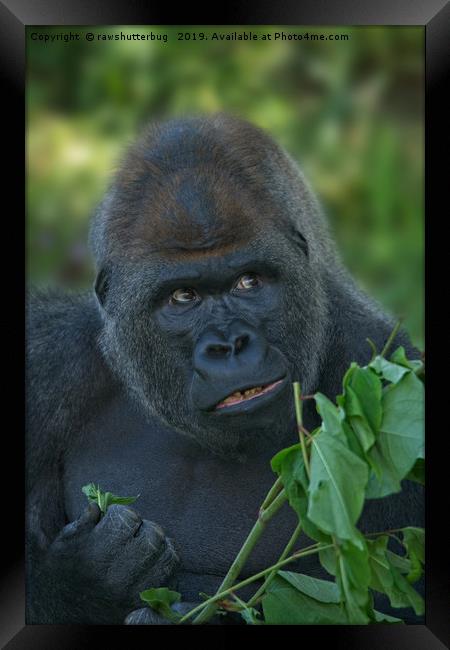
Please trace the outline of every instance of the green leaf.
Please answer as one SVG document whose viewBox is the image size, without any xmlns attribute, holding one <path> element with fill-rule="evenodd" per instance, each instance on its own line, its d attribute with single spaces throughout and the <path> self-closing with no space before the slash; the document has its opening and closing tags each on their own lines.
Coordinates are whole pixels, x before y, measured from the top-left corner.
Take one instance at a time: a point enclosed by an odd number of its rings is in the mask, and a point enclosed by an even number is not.
<svg viewBox="0 0 450 650">
<path fill-rule="evenodd" d="M 99 490 L 97 497 L 97 502 L 100 509 L 103 514 L 105 514 L 107 509 L 107 505 L 108 493 L 104 493 L 100 491 Z"/>
<path fill-rule="evenodd" d="M 337 568 L 337 550 L 333 547 L 329 547 L 324 549 L 319 546 L 319 560 L 322 565 L 330 575 L 336 576 Z"/>
<path fill-rule="evenodd" d="M 262 600 L 263 610 L 266 624 L 282 625 L 287 624 L 314 624 L 318 625 L 327 624 L 349 624 L 345 611 L 342 606 L 333 601 L 327 602 L 313 597 L 293 586 L 291 582 L 278 575 L 269 586 L 266 594 Z"/>
<path fill-rule="evenodd" d="M 412 469 L 410 471 L 406 476 L 406 480 L 407 479 L 422 485 L 425 485 L 425 462 L 423 458 L 418 458 Z"/>
<path fill-rule="evenodd" d="M 279 571 L 277 575 L 281 577 L 298 590 L 310 597 L 322 602 L 339 603 L 340 601 L 339 589 L 335 582 L 316 578 L 307 575 L 294 572 L 284 571 Z"/>
<path fill-rule="evenodd" d="M 261 614 L 256 608 L 250 607 L 242 600 L 235 594 L 232 594 L 235 603 L 241 608 L 236 610 L 241 616 L 246 623 L 252 625 L 259 625 L 263 624 Z"/>
<path fill-rule="evenodd" d="M 299 517 L 303 530 L 308 537 L 315 540 L 325 542 L 329 542 L 330 538 L 327 534 L 320 530 L 309 518 L 307 514 L 308 502 L 308 497 L 307 492 L 309 483 L 304 463 L 300 444 L 297 444 L 283 450 L 274 456 L 271 462 L 272 469 L 281 476 L 288 498 L 290 504 Z"/>
<path fill-rule="evenodd" d="M 388 360 L 381 356 L 377 356 L 370 362 L 368 367 L 372 368 L 384 379 L 393 383 L 398 383 L 408 371 L 413 371 L 416 375 L 423 374 L 424 370 L 424 363 L 420 360 L 415 359 L 411 360 L 407 359 L 404 348 L 401 346 L 391 355 L 390 360 Z"/>
<path fill-rule="evenodd" d="M 407 550 L 409 558 L 413 554 L 417 556 L 417 557 L 423 565 L 425 561 L 425 553 L 424 549 L 425 541 L 425 532 L 423 528 L 415 527 L 406 527 L 402 529 L 403 538 L 403 542 Z"/>
<path fill-rule="evenodd" d="M 240 613 L 241 616 L 247 624 L 254 625 L 259 625 L 263 624 L 260 612 L 254 608 L 245 607 Z"/>
<path fill-rule="evenodd" d="M 100 488 L 93 483 L 91 483 L 82 487 L 82 492 L 87 496 L 89 500 L 97 503 L 102 513 L 105 514 L 109 506 L 113 504 L 120 504 L 124 505 L 133 503 L 139 496 L 139 495 L 132 497 L 121 497 L 109 492 L 103 492 Z"/>
<path fill-rule="evenodd" d="M 343 542 L 338 544 L 337 548 L 319 550 L 319 558 L 322 565 L 330 574 L 336 576 L 336 582 L 339 590 L 340 598 L 347 612 L 348 621 L 354 624 L 367 624 L 373 617 L 372 603 L 369 592 L 370 572 L 368 551 L 364 537 L 358 531 L 359 541 L 358 547 L 351 542 Z"/>
<path fill-rule="evenodd" d="M 396 384 L 392 384 L 384 392 L 382 400 L 383 417 L 378 438 L 374 446 L 369 453 L 374 463 L 380 467 L 382 472 L 380 480 L 373 473 L 370 477 L 366 492 L 367 498 L 380 498 L 401 490 L 400 482 L 410 471 L 418 458 L 422 457 L 424 450 L 424 435 L 423 426 L 424 404 L 424 385 L 413 373 L 409 372 Z"/>
<path fill-rule="evenodd" d="M 410 368 L 393 363 L 378 355 L 369 365 L 369 367 L 374 369 L 382 378 L 394 384 L 399 382 L 403 378 L 406 373 L 410 372 Z"/>
<path fill-rule="evenodd" d="M 375 622 L 380 623 L 393 623 L 391 624 L 398 623 L 403 624 L 404 622 L 403 620 L 395 617 L 393 617 L 384 613 L 374 610 L 374 614 Z"/>
<path fill-rule="evenodd" d="M 94 483 L 90 483 L 82 487 L 82 492 L 87 496 L 89 500 L 93 501 L 97 501 L 98 488 L 96 487 Z"/>
<path fill-rule="evenodd" d="M 404 347 L 400 345 L 400 347 L 396 349 L 390 358 L 391 362 L 407 368 L 417 373 L 419 369 L 423 369 L 424 363 L 420 360 L 415 359 L 411 360 L 407 359 Z"/>
<path fill-rule="evenodd" d="M 407 551 L 407 556 L 411 563 L 411 568 L 406 578 L 411 583 L 415 582 L 422 576 L 422 568 L 425 562 L 425 552 L 424 548 L 425 542 L 425 532 L 423 528 L 413 527 L 407 527 L 402 529 L 403 539 L 403 543 Z"/>
<path fill-rule="evenodd" d="M 181 594 L 177 592 L 172 591 L 165 587 L 160 588 L 151 588 L 140 593 L 140 598 L 150 607 L 162 616 L 170 620 L 176 620 L 181 619 L 182 615 L 172 610 L 171 607 L 174 603 L 180 602 L 181 598 Z"/>
<path fill-rule="evenodd" d="M 342 425 L 343 430 L 345 434 L 349 449 L 365 462 L 368 462 L 368 458 L 362 447 L 358 436 L 354 430 L 346 420 L 343 420 Z"/>
<path fill-rule="evenodd" d="M 397 569 L 403 574 L 408 574 L 411 569 L 411 563 L 407 557 L 398 555 L 394 553 L 387 549 L 386 552 L 386 557 L 389 561 L 389 564 L 393 566 Z"/>
<path fill-rule="evenodd" d="M 370 620 L 371 600 L 369 596 L 368 585 L 370 573 L 368 569 L 367 552 L 359 550 L 349 550 L 348 553 L 342 553 L 339 559 L 339 571 L 337 575 L 337 580 L 342 592 L 345 607 L 348 613 L 349 621 L 354 624 L 367 624 Z"/>
<path fill-rule="evenodd" d="M 271 467 L 274 472 L 281 476 L 285 459 L 295 450 L 301 450 L 300 442 L 296 444 L 291 446 L 283 449 L 274 456 L 271 460 Z"/>
<path fill-rule="evenodd" d="M 317 392 L 314 396 L 317 412 L 321 415 L 322 420 L 321 431 L 343 438 L 342 423 L 342 415 L 334 404 L 324 395 L 319 392 Z"/>
<path fill-rule="evenodd" d="M 349 385 L 345 392 L 345 400 L 343 405 L 349 422 L 355 432 L 363 450 L 366 452 L 371 448 L 375 441 L 375 434 L 368 420 L 365 416 L 362 405 L 361 405 L 357 395 Z"/>
<path fill-rule="evenodd" d="M 336 535 L 342 539 L 353 540 L 357 546 L 361 543 L 355 524 L 361 513 L 364 502 L 364 491 L 368 478 L 368 466 L 357 455 L 350 450 L 344 434 L 339 438 L 335 435 L 323 431 L 313 439 L 311 457 L 311 474 L 309 490 L 309 503 L 307 513 L 308 517 L 318 528 L 331 535 Z"/>
<path fill-rule="evenodd" d="M 344 393 L 340 398 L 339 403 L 344 410 L 347 419 L 357 435 L 362 448 L 366 453 L 374 443 L 381 424 L 382 415 L 381 402 L 382 390 L 381 381 L 370 368 L 361 368 L 352 363 L 352 372 L 346 374 L 344 381 Z"/>
<path fill-rule="evenodd" d="M 391 559 L 392 555 L 387 553 L 388 536 L 384 535 L 374 540 L 367 540 L 369 552 L 369 562 L 371 570 L 371 576 L 370 587 L 375 590 L 386 594 L 390 600 L 391 606 L 396 608 L 407 607 L 412 607 L 417 615 L 421 615 L 424 611 L 424 605 L 422 597 L 417 593 L 405 577 L 394 564 Z"/>
</svg>

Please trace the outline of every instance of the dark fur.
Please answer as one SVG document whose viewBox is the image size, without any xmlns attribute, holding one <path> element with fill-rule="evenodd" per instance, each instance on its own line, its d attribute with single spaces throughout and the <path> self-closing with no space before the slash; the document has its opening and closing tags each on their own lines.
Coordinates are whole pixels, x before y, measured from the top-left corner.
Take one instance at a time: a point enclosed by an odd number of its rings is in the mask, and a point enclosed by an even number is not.
<svg viewBox="0 0 450 650">
<path fill-rule="evenodd" d="M 213 394 L 227 367 L 212 366 L 210 386 L 203 382 L 195 393 L 195 357 L 201 337 L 223 336 L 228 327 L 248 328 L 252 348 L 268 345 L 267 373 L 285 367 L 291 380 L 300 380 L 305 392 L 321 391 L 333 399 L 340 392 L 342 376 L 352 360 L 366 364 L 370 355 L 367 336 L 381 349 L 393 327 L 393 320 L 358 288 L 341 265 L 319 207 L 294 162 L 261 131 L 240 120 L 221 115 L 209 118 L 173 121 L 151 128 L 129 152 L 92 225 L 91 244 L 97 266 L 96 297 L 92 291 L 83 294 L 33 293 L 28 308 L 27 516 L 28 582 L 27 622 L 120 623 L 139 604 L 138 591 L 146 586 L 178 583 L 185 599 L 196 599 L 214 573 L 213 590 L 242 542 L 271 477 L 267 462 L 276 450 L 295 441 L 293 408 L 290 390 L 261 415 L 216 420 L 195 409 L 195 395 Z M 411 484 L 391 499 L 370 502 L 364 513 L 361 526 L 373 530 L 423 523 L 421 491 Z M 247 256 L 276 271 L 257 301 L 250 302 L 230 296 L 218 300 L 219 281 L 230 264 L 244 264 Z M 181 318 L 173 315 L 158 288 L 177 269 L 207 277 L 213 296 Z M 102 479 L 111 483 L 101 487 L 122 494 L 142 493 L 136 509 L 163 526 L 173 543 L 148 519 L 133 520 L 132 509 L 117 505 L 99 525 L 97 512 L 83 513 L 82 483 Z M 287 513 L 272 537 L 274 555 L 288 539 L 292 522 Z M 220 558 L 212 542 L 227 520 L 234 528 L 218 538 L 224 541 Z M 307 426 L 314 428 L 318 416 L 307 402 L 305 417 Z M 262 353 L 249 351 L 249 365 L 260 368 Z M 416 356 L 404 332 L 395 341 Z M 139 612 L 126 622 L 156 622 Z M 254 571 L 272 558 L 256 554 Z M 235 520 L 236 489 L 241 508 L 241 519 Z M 159 551 L 154 558 L 148 550 L 157 538 Z M 217 503 L 217 512 L 208 512 L 208 503 Z M 81 515 L 77 523 L 62 528 Z"/>
</svg>

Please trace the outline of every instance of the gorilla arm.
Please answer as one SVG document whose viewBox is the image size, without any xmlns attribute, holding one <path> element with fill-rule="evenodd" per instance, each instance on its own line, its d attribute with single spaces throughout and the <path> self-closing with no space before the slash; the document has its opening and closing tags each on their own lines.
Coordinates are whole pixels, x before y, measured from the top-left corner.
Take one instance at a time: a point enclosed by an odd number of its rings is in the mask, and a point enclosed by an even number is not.
<svg viewBox="0 0 450 650">
<path fill-rule="evenodd" d="M 96 338 L 100 325 L 100 319 L 95 306 L 95 301 L 86 295 L 65 295 L 59 292 L 42 292 L 33 291 L 28 298 L 26 332 L 27 356 L 26 371 L 27 399 L 26 428 L 28 532 L 34 546 L 44 549 L 66 522 L 60 481 L 65 453 L 71 444 L 75 444 L 78 432 L 100 404 L 114 389 L 114 383 L 101 359 L 100 354 L 96 347 Z"/>
<path fill-rule="evenodd" d="M 94 298 L 86 296 L 61 296 L 57 294 L 33 294 L 27 325 L 27 514 L 26 530 L 27 576 L 27 623 L 123 623 L 125 616 L 140 604 L 139 591 L 166 583 L 179 561 L 172 544 L 165 536 L 161 528 L 152 522 L 143 519 L 132 509 L 121 505 L 111 505 L 102 520 L 97 504 L 90 504 L 77 520 L 68 524 L 65 512 L 62 474 L 65 454 L 72 444 L 78 442 L 83 424 L 115 393 L 116 385 L 103 363 L 96 345 L 96 338 L 100 324 Z"/>
</svg>

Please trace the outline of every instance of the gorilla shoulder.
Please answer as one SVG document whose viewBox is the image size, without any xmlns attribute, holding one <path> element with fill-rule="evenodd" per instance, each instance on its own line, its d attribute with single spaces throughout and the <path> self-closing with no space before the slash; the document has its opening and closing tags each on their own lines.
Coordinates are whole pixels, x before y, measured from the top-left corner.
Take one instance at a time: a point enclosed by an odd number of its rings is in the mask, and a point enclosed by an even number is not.
<svg viewBox="0 0 450 650">
<path fill-rule="evenodd" d="M 96 341 L 102 322 L 92 294 L 65 294 L 56 290 L 48 291 L 32 290 L 28 296 L 26 331 L 27 359 L 26 371 L 27 379 L 27 432 L 29 437 L 28 444 L 44 450 L 47 446 L 41 438 L 45 437 L 50 449 L 53 436 L 57 437 L 57 448 L 62 449 L 61 437 L 68 437 L 85 415 L 94 413 L 96 404 L 104 403 L 106 397 L 114 388 L 114 381 L 103 360 Z"/>
</svg>

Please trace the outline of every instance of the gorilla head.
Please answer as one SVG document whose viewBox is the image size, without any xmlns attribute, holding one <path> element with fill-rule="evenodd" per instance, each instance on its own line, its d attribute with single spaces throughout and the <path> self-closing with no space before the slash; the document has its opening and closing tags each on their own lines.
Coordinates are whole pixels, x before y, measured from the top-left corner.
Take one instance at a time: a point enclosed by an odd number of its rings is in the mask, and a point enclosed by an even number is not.
<svg viewBox="0 0 450 650">
<path fill-rule="evenodd" d="M 109 364 L 146 411 L 219 454 L 244 454 L 254 441 L 281 441 L 293 425 L 292 381 L 299 380 L 304 392 L 315 390 L 328 320 L 324 275 L 339 266 L 318 206 L 294 162 L 264 132 L 243 121 L 222 114 L 211 117 L 176 120 L 151 127 L 127 155 L 92 225 L 91 242 L 98 271 L 95 288 L 104 322 L 100 345 Z"/>
</svg>

